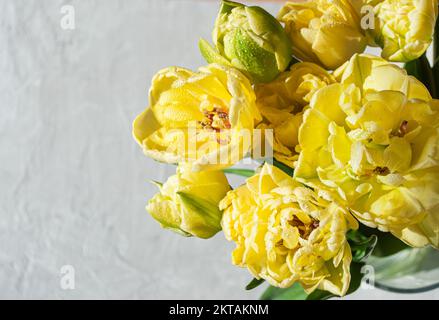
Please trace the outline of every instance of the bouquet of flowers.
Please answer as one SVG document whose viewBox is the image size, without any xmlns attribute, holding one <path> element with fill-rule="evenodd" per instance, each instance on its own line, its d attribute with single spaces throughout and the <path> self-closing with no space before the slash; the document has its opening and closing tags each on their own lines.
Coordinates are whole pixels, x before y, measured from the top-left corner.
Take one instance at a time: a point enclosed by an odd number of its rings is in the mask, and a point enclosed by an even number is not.
<svg viewBox="0 0 439 320">
<path fill-rule="evenodd" d="M 220 231 L 237 246 L 232 253 L 232 264 L 247 268 L 254 278 L 246 288 L 251 289 L 266 281 L 270 284 L 263 299 L 324 299 L 354 292 L 359 286 L 366 266 L 380 257 L 387 257 L 415 248 L 427 248 L 436 254 L 439 247 L 439 99 L 439 32 L 437 24 L 438 0 L 312 0 L 286 2 L 276 18 L 262 8 L 223 0 L 214 26 L 212 42 L 201 39 L 198 46 L 208 65 L 194 71 L 179 67 L 170 67 L 158 72 L 152 81 L 148 107 L 133 122 L 133 136 L 146 155 L 158 161 L 177 165 L 176 173 L 163 183 L 155 182 L 159 191 L 148 203 L 146 209 L 163 227 L 188 237 L 210 238 Z M 254 171 L 230 167 L 248 157 L 259 164 Z M 247 180 L 232 190 L 225 173 L 245 176 Z M 381 57 L 364 54 L 368 46 L 381 48 Z M 385 272 L 404 264 L 402 260 L 393 260 L 392 264 L 381 268 Z M 428 61 L 426 52 L 433 43 L 433 62 Z M 423 250 L 412 249 L 409 254 L 420 259 Z"/>
</svg>

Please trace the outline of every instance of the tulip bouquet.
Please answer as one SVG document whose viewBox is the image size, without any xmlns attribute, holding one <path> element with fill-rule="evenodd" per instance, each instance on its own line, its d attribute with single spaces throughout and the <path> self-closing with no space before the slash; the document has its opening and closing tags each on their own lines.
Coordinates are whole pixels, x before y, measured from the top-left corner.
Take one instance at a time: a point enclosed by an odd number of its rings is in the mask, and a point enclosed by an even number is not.
<svg viewBox="0 0 439 320">
<path fill-rule="evenodd" d="M 251 289 L 266 281 L 269 285 L 263 299 L 322 299 L 349 294 L 359 287 L 365 266 L 372 258 L 390 256 L 411 248 L 439 248 L 439 99 L 439 31 L 437 26 L 438 0 L 309 0 L 284 3 L 276 19 L 262 8 L 223 0 L 214 26 L 212 43 L 203 39 L 199 43 L 200 51 L 208 64 L 196 71 L 174 66 L 164 69 L 154 77 L 149 94 L 149 106 L 133 122 L 133 136 L 147 156 L 164 163 L 177 164 L 176 174 L 163 183 L 154 182 L 159 191 L 148 203 L 146 209 L 163 227 L 183 235 L 208 239 L 220 231 L 237 246 L 232 253 L 232 264 L 247 268 L 254 278 L 246 288 Z M 244 158 L 254 158 L 259 164 L 255 170 L 230 168 Z M 225 173 L 245 176 L 247 180 L 233 190 L 228 182 Z M 367 46 L 381 47 L 381 57 L 364 54 Z M 433 61 L 428 61 L 426 51 L 433 46 Z"/>
</svg>

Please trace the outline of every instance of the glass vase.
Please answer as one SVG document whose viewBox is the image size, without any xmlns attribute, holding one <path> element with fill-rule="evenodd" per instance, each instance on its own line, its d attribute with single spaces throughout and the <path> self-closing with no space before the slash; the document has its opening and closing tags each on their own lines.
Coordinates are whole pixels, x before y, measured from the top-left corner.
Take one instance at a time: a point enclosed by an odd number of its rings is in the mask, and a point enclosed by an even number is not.
<svg viewBox="0 0 439 320">
<path fill-rule="evenodd" d="M 426 248 L 411 248 L 405 249 L 395 254 L 385 257 L 380 257 L 370 256 L 366 263 L 374 268 L 375 284 L 376 287 L 387 291 L 401 293 L 417 293 L 424 292 L 439 288 L 439 251 L 427 246 Z"/>
</svg>

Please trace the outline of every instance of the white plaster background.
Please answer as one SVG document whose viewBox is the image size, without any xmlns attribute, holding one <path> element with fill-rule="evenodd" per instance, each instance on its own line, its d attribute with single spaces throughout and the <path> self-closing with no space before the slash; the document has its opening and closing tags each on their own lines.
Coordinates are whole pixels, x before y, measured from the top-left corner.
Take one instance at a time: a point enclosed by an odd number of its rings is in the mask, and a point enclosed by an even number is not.
<svg viewBox="0 0 439 320">
<path fill-rule="evenodd" d="M 78 1 L 40 0 L 0 0 L 0 298 L 41 299 L 247 299 L 259 297 L 261 289 L 246 293 L 243 288 L 251 278 L 247 272 L 230 265 L 230 253 L 233 247 L 220 233 L 210 241 L 186 239 L 160 229 L 144 210 L 145 202 L 156 192 L 147 179 L 164 180 L 174 169 L 155 163 L 144 156 L 131 137 L 131 121 L 146 105 L 150 79 L 158 69 L 174 64 L 194 68 L 204 63 L 198 52 L 197 43 L 199 37 L 209 38 L 219 1 L 185 0 L 98 0 Z M 376 290 L 360 292 L 351 297 L 377 299 L 422 297 L 439 299 L 439 291 L 413 296 L 397 295 Z M 60 28 L 60 7 L 65 4 L 72 4 L 76 10 L 76 29 L 71 32 Z M 60 267 L 71 264 L 76 270 L 76 290 L 65 291 L 60 288 Z M 272 3 L 265 6 L 274 13 L 280 5 Z"/>
</svg>

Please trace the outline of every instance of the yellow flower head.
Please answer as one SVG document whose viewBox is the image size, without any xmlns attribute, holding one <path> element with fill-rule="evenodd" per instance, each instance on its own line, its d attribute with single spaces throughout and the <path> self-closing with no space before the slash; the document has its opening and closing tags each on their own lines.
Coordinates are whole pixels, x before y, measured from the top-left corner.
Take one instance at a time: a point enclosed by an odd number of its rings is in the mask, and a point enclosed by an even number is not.
<svg viewBox="0 0 439 320">
<path fill-rule="evenodd" d="M 429 243 L 437 247 L 439 243 L 439 219 L 438 215 L 439 199 L 439 116 L 438 101 L 433 100 L 425 87 L 416 79 L 407 75 L 404 70 L 379 58 L 366 55 L 355 55 L 348 63 L 335 73 L 341 83 L 331 85 L 318 91 L 313 97 L 309 108 L 304 115 L 304 121 L 299 133 L 299 143 L 302 151 L 295 172 L 296 178 L 317 188 L 330 188 L 337 191 L 340 197 L 344 199 L 357 218 L 366 225 L 378 228 L 382 231 L 389 231 L 412 246 L 423 246 Z"/>
<path fill-rule="evenodd" d="M 432 41 L 438 12 L 438 0 L 385 0 L 380 2 L 375 6 L 376 26 L 371 32 L 374 42 L 383 48 L 382 56 L 389 61 L 406 62 L 419 58 L 427 49 Z"/>
<path fill-rule="evenodd" d="M 258 128 L 267 128 L 274 130 L 274 157 L 278 160 L 292 167 L 297 159 L 297 155 L 295 148 L 298 143 L 298 131 L 302 121 L 304 107 L 308 105 L 314 93 L 318 90 L 330 84 L 335 83 L 335 79 L 325 70 L 316 64 L 307 62 L 301 62 L 293 65 L 290 70 L 280 74 L 274 81 L 266 84 L 260 84 L 255 86 L 256 98 L 256 103 L 263 117 L 264 121 Z"/>
<path fill-rule="evenodd" d="M 308 0 L 304 2 L 287 2 L 281 10 L 277 18 L 285 24 L 286 31 L 293 43 L 293 52 L 295 56 L 304 61 L 308 61 L 317 63 L 329 69 L 334 69 L 340 66 L 354 54 L 363 52 L 367 43 L 367 39 L 364 32 L 361 28 L 360 21 L 359 0 Z"/>
<path fill-rule="evenodd" d="M 343 296 L 349 287 L 350 277 L 351 250 L 346 239 L 346 232 L 352 228 L 357 228 L 357 223 L 346 210 L 335 204 L 327 194 L 319 194 L 305 187 L 279 169 L 266 163 L 259 173 L 247 180 L 246 184 L 228 193 L 226 197 L 219 205 L 224 211 L 222 226 L 227 239 L 236 243 L 236 247 L 232 255 L 233 264 L 243 267 L 247 267 L 254 277 L 264 279 L 274 286 L 288 287 L 298 280 L 308 293 L 318 288 Z"/>
<path fill-rule="evenodd" d="M 222 171 L 214 171 L 192 172 L 189 167 L 179 166 L 176 175 L 171 176 L 163 185 L 157 183 L 160 190 L 148 203 L 146 209 L 164 228 L 169 229 L 185 236 L 194 236 L 202 238 L 210 238 L 222 229 L 220 224 L 222 213 L 218 207 L 220 201 L 230 189 L 227 179 Z"/>
<path fill-rule="evenodd" d="M 241 159 L 251 148 L 247 139 L 243 139 L 244 134 L 250 135 L 256 124 L 260 119 L 260 114 L 256 107 L 254 92 L 248 79 L 234 68 L 213 64 L 206 67 L 200 68 L 198 73 L 183 68 L 175 67 L 167 68 L 161 71 L 153 78 L 149 101 L 150 106 L 136 118 L 133 124 L 133 134 L 136 140 L 143 148 L 145 154 L 159 161 L 170 163 L 190 162 L 195 170 L 205 168 L 216 169 L 229 166 Z"/>
</svg>

